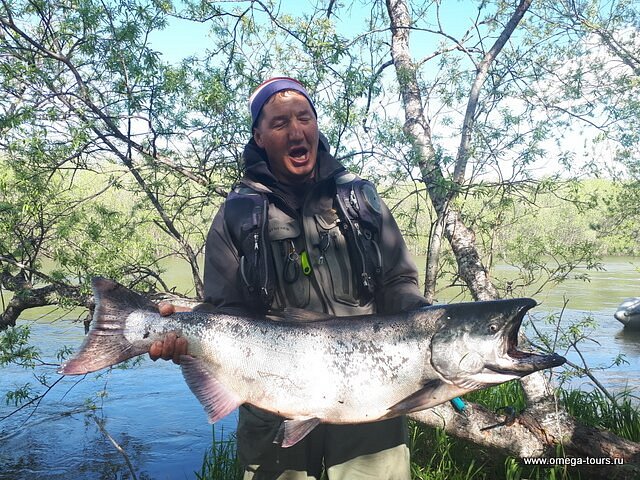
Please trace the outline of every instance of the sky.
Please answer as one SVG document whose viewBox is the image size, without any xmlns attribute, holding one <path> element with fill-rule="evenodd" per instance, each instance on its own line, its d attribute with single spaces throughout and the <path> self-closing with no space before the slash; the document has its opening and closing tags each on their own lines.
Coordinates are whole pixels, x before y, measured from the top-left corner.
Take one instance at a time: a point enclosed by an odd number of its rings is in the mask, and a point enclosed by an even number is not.
<svg viewBox="0 0 640 480">
<path fill-rule="evenodd" d="M 186 57 L 201 54 L 205 48 L 211 45 L 211 39 L 209 31 L 209 24 L 192 22 L 173 17 L 165 29 L 153 32 L 150 38 L 152 47 L 161 52 L 164 60 L 171 63 L 177 63 Z M 371 1 L 354 0 L 353 2 L 347 1 L 337 3 L 351 4 L 347 8 L 338 10 L 332 18 L 336 21 L 337 32 L 348 37 L 366 30 L 366 18 L 370 15 Z M 469 0 L 447 0 L 441 8 L 441 16 L 444 29 L 455 34 L 462 34 L 462 25 L 468 25 L 468 19 L 474 18 L 476 12 Z M 280 0 L 280 13 L 291 13 L 297 15 L 307 10 L 311 13 L 312 5 L 316 2 L 294 0 Z M 426 37 L 414 32 L 412 46 L 413 51 L 419 56 L 421 50 L 433 49 L 434 43 Z M 226 1 L 220 2 L 227 11 L 235 6 L 245 9 L 249 2 L 245 1 Z M 182 2 L 174 2 L 176 12 L 181 8 Z"/>
</svg>

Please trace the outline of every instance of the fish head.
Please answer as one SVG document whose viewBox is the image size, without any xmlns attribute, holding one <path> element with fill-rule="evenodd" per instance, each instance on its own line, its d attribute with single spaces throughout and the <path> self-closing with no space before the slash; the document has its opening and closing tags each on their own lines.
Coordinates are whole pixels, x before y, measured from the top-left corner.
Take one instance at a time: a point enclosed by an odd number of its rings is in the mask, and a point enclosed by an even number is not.
<svg viewBox="0 0 640 480">
<path fill-rule="evenodd" d="M 519 330 L 526 312 L 536 306 L 536 302 L 529 298 L 514 299 L 465 303 L 450 305 L 443 308 L 443 313 L 437 323 L 437 329 L 431 340 L 431 363 L 434 369 L 447 381 L 472 390 L 522 377 L 536 371 L 561 365 L 566 361 L 562 356 L 555 354 L 541 354 L 522 351 L 518 349 Z"/>
</svg>

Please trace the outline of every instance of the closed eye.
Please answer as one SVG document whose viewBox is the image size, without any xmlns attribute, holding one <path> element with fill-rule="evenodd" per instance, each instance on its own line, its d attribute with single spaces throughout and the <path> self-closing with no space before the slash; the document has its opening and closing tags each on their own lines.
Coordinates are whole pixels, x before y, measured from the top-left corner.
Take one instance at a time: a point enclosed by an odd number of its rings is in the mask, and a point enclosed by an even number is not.
<svg viewBox="0 0 640 480">
<path fill-rule="evenodd" d="M 289 119 L 285 116 L 275 116 L 277 117 L 273 117 L 269 123 L 270 128 L 274 128 L 276 129 L 281 128 L 287 125 Z"/>
</svg>

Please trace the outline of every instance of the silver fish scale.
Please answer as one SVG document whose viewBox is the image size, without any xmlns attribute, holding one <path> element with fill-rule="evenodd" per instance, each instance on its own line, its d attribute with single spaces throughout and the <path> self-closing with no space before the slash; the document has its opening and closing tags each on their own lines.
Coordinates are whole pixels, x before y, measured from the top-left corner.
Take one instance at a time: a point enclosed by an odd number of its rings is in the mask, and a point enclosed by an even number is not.
<svg viewBox="0 0 640 480">
<path fill-rule="evenodd" d="M 166 325 L 167 330 L 178 329 L 189 339 L 189 354 L 203 357 L 216 379 L 245 401 L 291 418 L 313 416 L 335 423 L 347 423 L 370 420 L 383 416 L 388 408 L 422 386 L 418 383 L 428 372 L 424 371 L 429 362 L 429 346 L 419 322 L 386 320 L 373 325 L 371 320 L 357 319 L 338 321 L 299 324 L 221 315 L 180 314 L 175 316 L 175 323 L 169 318 Z"/>
</svg>

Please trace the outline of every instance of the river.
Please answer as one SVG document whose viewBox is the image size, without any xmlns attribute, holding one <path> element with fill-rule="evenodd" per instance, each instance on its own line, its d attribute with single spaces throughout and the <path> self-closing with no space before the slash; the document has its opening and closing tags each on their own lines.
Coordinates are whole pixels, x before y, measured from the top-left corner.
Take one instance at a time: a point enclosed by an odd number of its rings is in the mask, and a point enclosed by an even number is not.
<svg viewBox="0 0 640 480">
<path fill-rule="evenodd" d="M 35 410 L 28 408 L 0 422 L 0 480 L 83 478 L 87 480 L 132 478 L 125 458 L 108 439 L 96 422 L 102 422 L 105 431 L 125 450 L 138 479 L 192 479 L 201 466 L 205 451 L 209 448 L 214 433 L 201 407 L 184 382 L 178 367 L 169 362 L 153 362 L 144 357 L 140 364 L 130 369 L 115 369 L 81 378 L 63 377 L 46 395 Z M 531 320 L 543 330 L 551 330 L 544 320 L 549 313 L 558 313 L 566 297 L 569 301 L 561 322 L 562 328 L 590 314 L 598 324 L 593 333 L 594 341 L 583 342 L 580 348 L 590 366 L 609 365 L 616 356 L 623 353 L 626 363 L 613 367 L 598 377 L 613 392 L 628 388 L 640 396 L 640 332 L 626 332 L 613 316 L 616 307 L 625 297 L 640 296 L 640 276 L 633 262 L 640 264 L 640 259 L 608 258 L 603 271 L 590 273 L 592 281 L 570 280 L 536 298 L 541 304 L 533 310 Z M 48 375 L 51 382 L 57 381 L 55 353 L 64 345 L 78 346 L 84 337 L 82 324 L 65 319 L 51 320 L 46 317 L 38 320 L 29 320 L 32 330 L 32 341 L 40 349 L 43 359 L 52 364 L 38 367 L 33 371 L 11 366 L 0 369 L 0 397 L 26 383 L 37 384 L 34 375 Z M 232 415 L 215 425 L 215 435 L 219 438 L 235 430 L 236 417 Z M 587 389 L 593 388 L 587 379 L 575 379 L 572 386 Z M 1 402 L 0 418 L 15 409 Z M 580 359 L 574 351 L 566 355 L 577 364 Z"/>
</svg>

